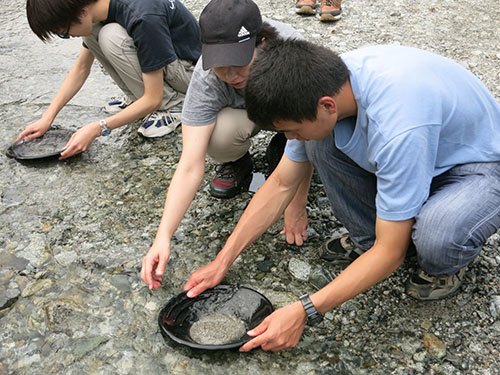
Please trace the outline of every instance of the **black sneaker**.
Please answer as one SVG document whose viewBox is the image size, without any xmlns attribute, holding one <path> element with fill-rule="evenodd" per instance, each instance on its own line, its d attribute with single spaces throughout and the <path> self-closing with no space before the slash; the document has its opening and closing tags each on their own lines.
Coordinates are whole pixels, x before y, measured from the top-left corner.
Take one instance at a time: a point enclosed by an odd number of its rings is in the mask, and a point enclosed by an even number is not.
<svg viewBox="0 0 500 375">
<path fill-rule="evenodd" d="M 330 262 L 333 264 L 344 265 L 348 265 L 365 252 L 355 246 L 347 233 L 338 237 L 334 237 L 329 239 L 323 243 L 319 251 L 320 258 Z M 415 245 L 411 241 L 406 253 L 406 259 L 416 259 L 417 255 Z"/>
<path fill-rule="evenodd" d="M 286 136 L 282 133 L 276 133 L 272 138 L 266 150 L 266 157 L 268 164 L 268 169 L 266 177 L 270 176 L 280 161 L 284 152 L 285 146 L 287 141 Z"/>
<path fill-rule="evenodd" d="M 222 164 L 218 169 L 210 187 L 211 195 L 218 198 L 231 198 L 237 195 L 243 186 L 249 184 L 252 176 L 253 164 L 250 154 L 247 152 L 243 157 L 235 161 Z"/>
<path fill-rule="evenodd" d="M 337 265 L 347 265 L 351 263 L 364 253 L 352 243 L 348 234 L 345 234 L 341 236 L 328 239 L 321 247 L 319 251 L 320 258 Z"/>
<path fill-rule="evenodd" d="M 461 269 L 458 273 L 451 275 L 429 275 L 424 270 L 419 268 L 406 282 L 406 293 L 416 299 L 424 301 L 439 300 L 454 295 L 459 289 L 462 283 L 465 272 L 465 268 Z"/>
</svg>

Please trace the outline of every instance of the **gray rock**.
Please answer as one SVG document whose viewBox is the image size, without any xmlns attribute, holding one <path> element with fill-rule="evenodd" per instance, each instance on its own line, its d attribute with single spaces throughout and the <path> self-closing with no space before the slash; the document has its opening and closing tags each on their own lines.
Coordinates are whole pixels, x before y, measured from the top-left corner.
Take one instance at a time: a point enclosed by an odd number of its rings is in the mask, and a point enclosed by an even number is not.
<svg viewBox="0 0 500 375">
<path fill-rule="evenodd" d="M 500 295 L 493 295 L 491 298 L 490 311 L 491 315 L 495 321 L 500 315 Z"/>
<path fill-rule="evenodd" d="M 100 336 L 98 337 L 94 337 L 80 340 L 75 346 L 73 350 L 74 355 L 76 360 L 80 360 L 90 352 L 95 349 L 100 345 L 105 342 L 109 340 L 107 337 Z"/>
<path fill-rule="evenodd" d="M 116 287 L 116 288 L 122 292 L 129 292 L 131 288 L 131 285 L 129 279 L 126 275 L 114 275 L 111 279 L 111 284 Z"/>
<path fill-rule="evenodd" d="M 296 258 L 292 258 L 289 262 L 288 267 L 289 272 L 293 275 L 292 276 L 298 279 L 304 281 L 308 281 L 311 270 L 311 266 L 307 263 Z"/>
<path fill-rule="evenodd" d="M 433 334 L 429 333 L 428 333 L 424 335 L 423 343 L 427 348 L 429 354 L 433 357 L 437 359 L 441 359 L 445 357 L 446 355 L 446 345 L 438 338 Z"/>
<path fill-rule="evenodd" d="M 12 269 L 17 271 L 24 270 L 26 266 L 29 262 L 28 260 L 14 255 L 7 251 L 0 251 L 0 269 Z"/>
</svg>

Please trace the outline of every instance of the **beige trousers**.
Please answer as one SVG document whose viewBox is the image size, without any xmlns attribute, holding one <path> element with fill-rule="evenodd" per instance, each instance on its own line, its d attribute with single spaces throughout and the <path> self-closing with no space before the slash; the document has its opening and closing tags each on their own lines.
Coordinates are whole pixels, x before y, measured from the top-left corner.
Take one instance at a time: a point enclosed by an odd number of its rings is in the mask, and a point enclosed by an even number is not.
<svg viewBox="0 0 500 375">
<path fill-rule="evenodd" d="M 123 27 L 117 23 L 111 23 L 106 25 L 94 24 L 92 34 L 83 38 L 85 44 L 103 66 L 106 71 L 125 94 L 135 101 L 144 95 L 144 87 L 141 70 L 137 54 L 137 50 L 132 39 Z M 181 109 L 194 67 L 193 62 L 178 59 L 164 67 L 163 101 L 160 110 Z"/>
<path fill-rule="evenodd" d="M 246 110 L 242 109 L 236 109 L 227 107 L 219 112 L 214 130 L 211 136 L 208 147 L 208 153 L 216 162 L 223 163 L 238 160 L 248 151 L 251 145 L 250 138 L 256 135 L 261 129 L 248 119 Z"/>
</svg>

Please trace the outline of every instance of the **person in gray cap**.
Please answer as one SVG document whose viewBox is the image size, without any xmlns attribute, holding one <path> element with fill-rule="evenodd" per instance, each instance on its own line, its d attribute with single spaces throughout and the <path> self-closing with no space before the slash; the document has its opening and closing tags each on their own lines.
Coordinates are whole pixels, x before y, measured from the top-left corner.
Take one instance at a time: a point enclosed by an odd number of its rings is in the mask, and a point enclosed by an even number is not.
<svg viewBox="0 0 500 375">
<path fill-rule="evenodd" d="M 299 33 L 288 25 L 268 19 L 263 20 L 256 4 L 250 0 L 211 0 L 201 13 L 199 21 L 201 31 L 202 55 L 195 67 L 183 106 L 182 119 L 183 148 L 179 163 L 169 187 L 162 217 L 154 243 L 143 260 L 141 278 L 151 289 L 159 287 L 171 249 L 171 238 L 187 210 L 203 179 L 207 152 L 216 161 L 221 163 L 211 184 L 211 194 L 220 198 L 232 198 L 251 177 L 253 164 L 249 151 L 251 138 L 261 130 L 248 119 L 243 95 L 249 69 L 261 44 L 275 42 L 285 39 L 304 39 Z M 307 217 L 305 207 L 309 185 L 308 180 L 301 188 L 286 210 L 284 231 L 287 241 L 301 246 L 306 238 Z"/>
</svg>

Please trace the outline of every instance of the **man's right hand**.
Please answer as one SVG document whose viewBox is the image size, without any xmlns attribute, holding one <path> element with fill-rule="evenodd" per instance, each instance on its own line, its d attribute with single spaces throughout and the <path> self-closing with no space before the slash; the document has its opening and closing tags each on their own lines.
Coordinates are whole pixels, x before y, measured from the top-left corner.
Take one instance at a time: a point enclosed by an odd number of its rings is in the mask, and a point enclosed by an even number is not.
<svg viewBox="0 0 500 375">
<path fill-rule="evenodd" d="M 36 138 L 40 137 L 51 127 L 51 123 L 41 118 L 33 123 L 27 126 L 17 137 L 16 141 L 23 139 L 26 141 Z"/>
<path fill-rule="evenodd" d="M 171 248 L 170 240 L 155 240 L 155 241 L 145 257 L 143 259 L 141 273 L 141 278 L 149 287 L 149 289 L 156 289 L 160 287 L 166 264 L 170 256 Z"/>
</svg>

